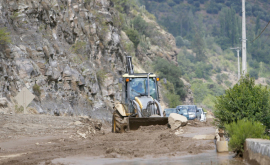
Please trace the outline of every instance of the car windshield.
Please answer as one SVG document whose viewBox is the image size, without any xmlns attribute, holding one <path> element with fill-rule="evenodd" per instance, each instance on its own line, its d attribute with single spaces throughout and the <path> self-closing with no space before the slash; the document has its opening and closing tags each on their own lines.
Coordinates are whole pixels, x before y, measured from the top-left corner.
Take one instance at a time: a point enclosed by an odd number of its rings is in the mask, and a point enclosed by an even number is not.
<svg viewBox="0 0 270 165">
<path fill-rule="evenodd" d="M 134 100 L 136 98 L 134 97 L 143 96 L 147 96 L 148 90 L 148 83 L 147 78 L 135 78 L 130 81 L 130 86 L 129 90 L 130 95 L 130 99 Z M 154 98 L 154 99 L 158 99 L 157 98 L 156 83 L 154 79 L 153 78 L 149 78 L 149 82 L 150 96 Z"/>
<path fill-rule="evenodd" d="M 197 110 L 196 105 L 182 105 L 178 107 L 180 108 L 178 109 L 183 110 L 187 110 L 189 112 L 196 112 L 196 108 Z"/>
<path fill-rule="evenodd" d="M 180 109 L 180 114 L 187 115 L 187 110 L 186 109 L 182 109 L 181 111 Z"/>
<path fill-rule="evenodd" d="M 175 108 L 171 108 L 169 109 L 165 109 L 165 111 L 168 115 L 168 113 L 172 113 L 175 112 Z"/>
</svg>

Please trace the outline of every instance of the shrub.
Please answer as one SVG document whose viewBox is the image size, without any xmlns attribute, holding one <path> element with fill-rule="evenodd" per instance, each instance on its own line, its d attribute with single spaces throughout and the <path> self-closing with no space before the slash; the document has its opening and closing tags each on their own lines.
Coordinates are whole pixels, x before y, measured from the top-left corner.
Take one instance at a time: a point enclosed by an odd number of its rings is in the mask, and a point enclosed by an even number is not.
<svg viewBox="0 0 270 165">
<path fill-rule="evenodd" d="M 264 124 L 268 128 L 270 128 L 270 111 L 269 96 L 270 96 L 268 88 L 261 85 L 255 85 L 255 81 L 254 78 L 250 78 L 249 75 L 242 76 L 238 83 L 233 86 L 233 88 L 226 90 L 224 95 L 218 96 L 215 105 L 215 109 L 214 113 L 217 121 L 222 127 L 222 125 L 240 120 L 244 118 L 255 121 L 259 121 Z"/>
<path fill-rule="evenodd" d="M 184 1 L 182 0 L 172 0 L 177 4 L 178 4 Z"/>
<path fill-rule="evenodd" d="M 218 67 L 214 70 L 218 73 L 221 73 L 221 68 L 217 66 Z"/>
<path fill-rule="evenodd" d="M 136 16 L 132 22 L 135 30 L 136 30 L 141 34 L 142 34 L 146 35 L 147 33 L 148 24 L 147 23 L 141 16 L 137 16 L 137 18 Z"/>
<path fill-rule="evenodd" d="M 165 78 L 171 82 L 174 85 L 175 93 L 181 97 L 181 99 L 184 99 L 186 95 L 185 89 L 184 88 L 184 84 L 182 80 L 180 79 L 179 79 L 182 74 L 180 68 L 172 64 L 168 61 L 163 59 L 157 59 L 157 60 L 154 64 L 154 70 L 160 72 L 159 76 L 161 77 L 159 78 Z"/>
<path fill-rule="evenodd" d="M 250 76 L 256 79 L 258 79 L 259 75 L 258 77 L 258 71 L 254 69 L 251 69 L 249 73 L 250 73 Z"/>
<path fill-rule="evenodd" d="M 130 0 L 112 0 L 113 4 L 114 2 L 115 7 L 119 12 L 124 13 L 128 13 L 128 12 L 130 9 L 131 4 L 132 4 Z"/>
<path fill-rule="evenodd" d="M 194 2 L 194 6 L 199 7 L 200 7 L 200 2 Z"/>
<path fill-rule="evenodd" d="M 166 102 L 168 102 L 170 108 L 171 107 L 176 107 L 177 105 L 181 105 L 180 96 L 175 94 L 175 89 L 173 84 L 167 80 L 167 83 L 165 84 L 162 82 L 161 81 L 162 86 L 167 90 L 163 90 L 166 91 L 165 96 L 165 98 L 164 96 Z"/>
<path fill-rule="evenodd" d="M 209 94 L 203 99 L 202 104 L 206 106 L 207 108 L 212 109 L 214 108 L 214 102 L 216 98 L 216 97 L 210 94 Z"/>
<path fill-rule="evenodd" d="M 137 30 L 132 29 L 128 29 L 126 32 L 126 33 L 129 38 L 133 43 L 134 45 L 134 47 L 136 50 L 140 41 L 139 38 L 139 34 Z"/>
<path fill-rule="evenodd" d="M 166 96 L 168 100 L 169 106 L 169 107 L 173 107 L 173 108 L 179 105 L 181 105 L 180 96 L 172 93 L 167 93 Z"/>
<path fill-rule="evenodd" d="M 264 138 L 268 139 L 270 138 L 265 135 L 264 135 L 266 127 L 261 123 L 257 121 L 251 121 L 244 119 L 243 119 L 236 122 L 233 122 L 229 124 L 225 124 L 225 128 L 230 138 L 229 144 L 229 149 L 237 153 L 237 155 L 242 156 L 244 149 L 244 144 L 246 139 L 249 138 Z"/>
<path fill-rule="evenodd" d="M 172 7 L 176 5 L 176 3 L 172 0 L 167 0 L 167 4 Z"/>
<path fill-rule="evenodd" d="M 21 106 L 15 105 L 15 112 L 18 113 L 23 113 L 24 111 L 24 110 L 23 106 Z"/>
<path fill-rule="evenodd" d="M 32 88 L 35 95 L 40 96 L 41 94 L 40 86 L 36 84 L 32 87 Z"/>
<path fill-rule="evenodd" d="M 76 42 L 75 44 L 73 44 L 71 48 L 74 53 L 79 53 L 83 50 L 86 45 L 86 42 L 82 41 L 80 41 Z"/>
<path fill-rule="evenodd" d="M 178 36 L 174 39 L 176 40 L 176 45 L 177 47 L 181 47 L 185 45 L 183 38 L 180 36 Z"/>
<path fill-rule="evenodd" d="M 229 81 L 227 80 L 224 82 L 227 87 L 229 87 L 233 84 Z"/>
<path fill-rule="evenodd" d="M 188 0 L 186 1 L 190 4 L 194 4 L 193 3 L 194 0 Z"/>
<path fill-rule="evenodd" d="M 197 80 L 192 82 L 192 86 L 191 88 L 193 92 L 194 100 L 195 103 L 201 103 L 203 100 L 207 95 L 208 93 L 209 95 L 209 92 L 207 88 L 207 85 L 205 83 L 204 84 L 202 80 Z"/>
<path fill-rule="evenodd" d="M 0 44 L 4 44 L 11 43 L 10 33 L 8 32 L 7 32 L 6 28 L 0 28 Z"/>
<path fill-rule="evenodd" d="M 216 80 L 218 84 L 221 84 L 223 81 L 222 76 L 219 74 L 216 75 Z"/>
<path fill-rule="evenodd" d="M 98 82 L 101 84 L 103 84 L 103 83 L 107 76 L 106 77 L 106 72 L 104 70 L 100 70 L 96 72 Z"/>
<path fill-rule="evenodd" d="M 229 76 L 227 74 L 223 73 L 224 74 L 221 74 L 223 80 L 228 80 Z"/>
</svg>

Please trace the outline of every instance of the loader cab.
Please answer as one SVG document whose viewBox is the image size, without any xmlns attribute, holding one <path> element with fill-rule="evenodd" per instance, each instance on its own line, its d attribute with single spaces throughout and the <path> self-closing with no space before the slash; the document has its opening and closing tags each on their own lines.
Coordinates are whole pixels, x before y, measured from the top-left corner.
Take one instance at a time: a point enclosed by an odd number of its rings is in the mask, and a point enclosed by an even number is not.
<svg viewBox="0 0 270 165">
<path fill-rule="evenodd" d="M 123 85 L 122 89 L 126 89 L 121 91 L 123 91 L 122 98 L 122 102 L 123 102 L 130 108 L 128 108 L 131 113 L 132 113 L 133 106 L 131 106 L 131 102 L 136 98 L 134 97 L 148 96 L 148 77 L 147 79 L 148 74 L 147 73 L 127 74 L 129 73 L 122 75 L 124 82 L 123 80 Z M 156 100 L 159 100 L 158 84 L 159 78 L 157 78 L 155 74 L 151 73 L 149 75 L 149 96 Z"/>
</svg>

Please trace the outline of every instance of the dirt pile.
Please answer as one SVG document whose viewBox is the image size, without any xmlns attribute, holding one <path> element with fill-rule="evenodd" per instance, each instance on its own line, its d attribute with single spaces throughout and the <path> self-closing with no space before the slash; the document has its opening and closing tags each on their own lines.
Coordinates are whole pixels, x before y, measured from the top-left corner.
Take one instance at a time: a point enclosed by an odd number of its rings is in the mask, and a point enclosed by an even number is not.
<svg viewBox="0 0 270 165">
<path fill-rule="evenodd" d="M 213 124 L 214 119 L 210 118 L 209 120 L 208 118 L 206 122 L 202 122 L 197 119 L 193 120 L 188 120 L 188 124 L 187 125 L 195 127 L 201 127 L 212 126 Z"/>
<path fill-rule="evenodd" d="M 76 133 L 81 137 L 85 139 L 87 138 L 91 138 L 91 137 L 101 133 L 104 134 L 104 132 L 101 132 L 102 125 L 101 121 L 89 118 L 90 117 L 84 116 L 82 117 L 78 117 L 81 119 L 72 123 L 69 123 L 69 125 L 75 125 Z"/>
<path fill-rule="evenodd" d="M 214 149 L 214 142 L 207 140 L 195 140 L 190 137 L 183 137 L 189 133 L 191 128 L 197 129 L 196 133 L 203 134 L 204 132 L 203 128 L 213 129 L 210 127 L 196 127 L 188 125 L 183 127 L 184 131 L 183 134 L 175 135 L 175 131 L 173 131 L 166 126 L 143 126 L 136 130 L 121 134 L 117 133 L 111 133 L 111 125 L 107 123 L 101 123 L 100 121 L 92 119 L 88 117 L 70 117 L 58 116 L 36 115 L 0 115 L 0 164 L 27 164 L 27 165 L 43 163 L 52 164 L 51 161 L 56 158 L 61 158 L 69 156 L 84 156 L 89 157 L 96 156 L 106 158 L 116 158 L 155 157 L 174 156 L 200 153 L 210 149 Z"/>
</svg>

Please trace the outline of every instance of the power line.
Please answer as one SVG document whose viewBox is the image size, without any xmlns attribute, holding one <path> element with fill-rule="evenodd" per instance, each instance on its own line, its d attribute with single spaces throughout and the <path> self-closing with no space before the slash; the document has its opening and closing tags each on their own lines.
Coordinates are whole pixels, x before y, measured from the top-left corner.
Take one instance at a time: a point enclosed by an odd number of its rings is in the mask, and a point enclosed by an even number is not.
<svg viewBox="0 0 270 165">
<path fill-rule="evenodd" d="M 251 42 L 253 42 L 258 38 L 259 38 L 262 33 L 263 33 L 270 23 L 270 20 L 268 23 L 258 36 Z"/>
</svg>

